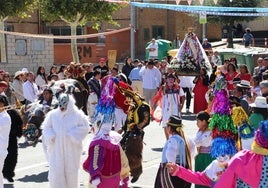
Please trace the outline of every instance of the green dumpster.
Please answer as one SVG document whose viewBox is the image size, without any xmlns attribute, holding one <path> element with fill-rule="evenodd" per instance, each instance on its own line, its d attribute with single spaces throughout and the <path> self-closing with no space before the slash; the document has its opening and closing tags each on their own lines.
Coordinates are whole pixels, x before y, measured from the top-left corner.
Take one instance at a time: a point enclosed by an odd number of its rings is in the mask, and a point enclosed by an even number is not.
<svg viewBox="0 0 268 188">
<path fill-rule="evenodd" d="M 168 51 L 174 48 L 173 45 L 174 44 L 170 41 L 162 39 L 157 39 L 156 41 L 158 45 L 158 59 L 161 60 L 164 58 L 162 57 L 167 57 L 168 55 Z M 146 51 L 146 57 L 147 61 L 149 57 L 149 53 L 147 49 Z M 149 42 L 147 43 L 145 48 L 149 47 L 147 46 L 152 42 Z"/>
<path fill-rule="evenodd" d="M 245 63 L 247 66 L 250 73 L 252 74 L 254 70 L 255 64 L 254 66 L 254 62 L 253 53 L 252 52 L 250 53 L 246 53 L 244 54 L 245 58 Z"/>
</svg>

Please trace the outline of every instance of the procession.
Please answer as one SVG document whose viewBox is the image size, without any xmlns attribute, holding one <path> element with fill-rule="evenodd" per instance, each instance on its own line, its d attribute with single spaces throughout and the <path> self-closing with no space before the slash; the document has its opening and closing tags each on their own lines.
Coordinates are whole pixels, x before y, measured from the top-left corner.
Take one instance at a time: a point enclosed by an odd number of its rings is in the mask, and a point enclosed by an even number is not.
<svg viewBox="0 0 268 188">
<path fill-rule="evenodd" d="M 52 0 L 0 4 L 3 9 L 0 20 L 0 166 L 2 170 L 0 177 L 0 188 L 40 187 L 61 188 L 192 188 L 252 188 L 267 187 L 268 145 L 268 43 L 265 26 L 254 18 L 268 16 L 268 10 L 265 3 L 255 1 L 251 4 L 244 0 L 241 5 L 235 1 L 177 1 L 170 4 L 149 2 L 112 1 L 108 0 L 92 2 L 56 2 Z M 170 13 L 175 11 L 179 14 Z"/>
</svg>

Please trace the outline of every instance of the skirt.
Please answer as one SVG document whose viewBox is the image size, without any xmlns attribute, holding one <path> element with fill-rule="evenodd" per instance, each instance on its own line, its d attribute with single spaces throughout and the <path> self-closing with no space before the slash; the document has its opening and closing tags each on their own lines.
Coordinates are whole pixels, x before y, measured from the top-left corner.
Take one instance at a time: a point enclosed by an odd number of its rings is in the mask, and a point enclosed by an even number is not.
<svg viewBox="0 0 268 188">
<path fill-rule="evenodd" d="M 180 178 L 176 176 L 171 176 L 168 170 L 165 166 L 165 163 L 161 163 L 159 167 L 155 181 L 154 188 L 191 188 L 191 183 L 187 182 Z"/>
<path fill-rule="evenodd" d="M 207 166 L 214 160 L 210 155 L 209 153 L 200 153 L 196 156 L 195 161 L 195 171 L 197 171 L 201 172 L 206 169 Z M 196 185 L 195 185 L 195 188 L 210 188 L 206 186 Z"/>
</svg>

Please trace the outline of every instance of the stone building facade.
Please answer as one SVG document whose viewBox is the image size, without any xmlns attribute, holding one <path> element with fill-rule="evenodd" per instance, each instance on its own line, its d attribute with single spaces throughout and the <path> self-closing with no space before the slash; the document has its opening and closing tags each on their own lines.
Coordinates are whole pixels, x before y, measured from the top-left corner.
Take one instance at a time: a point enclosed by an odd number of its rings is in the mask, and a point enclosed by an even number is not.
<svg viewBox="0 0 268 188">
<path fill-rule="evenodd" d="M 53 39 L 41 39 L 18 36 L 12 35 L 6 35 L 7 39 L 6 38 L 7 54 L 7 62 L 2 62 L 0 65 L 0 69 L 3 69 L 7 71 L 12 75 L 17 71 L 23 69 L 21 68 L 26 68 L 30 71 L 36 72 L 39 66 L 43 66 L 48 71 L 54 62 L 54 47 Z"/>
</svg>

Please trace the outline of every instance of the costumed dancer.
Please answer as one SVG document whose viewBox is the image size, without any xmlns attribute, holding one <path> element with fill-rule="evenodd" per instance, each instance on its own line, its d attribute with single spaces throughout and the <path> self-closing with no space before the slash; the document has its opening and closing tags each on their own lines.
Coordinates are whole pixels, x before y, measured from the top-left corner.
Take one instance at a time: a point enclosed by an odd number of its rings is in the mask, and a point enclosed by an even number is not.
<svg viewBox="0 0 268 188">
<path fill-rule="evenodd" d="M 8 153 L 7 149 L 8 147 L 9 139 L 9 135 L 11 128 L 11 119 L 9 115 L 5 109 L 3 108 L 7 105 L 4 104 L 8 104 L 6 96 L 2 95 L 0 95 L 0 133 L 1 137 L 0 146 L 0 167 L 1 171 L 2 171 L 5 159 Z M 4 188 L 3 179 L 3 173 L 0 173 L 0 188 Z"/>
<path fill-rule="evenodd" d="M 182 129 L 183 127 L 182 121 L 180 117 L 172 115 L 167 122 L 167 128 L 170 136 L 165 145 L 163 149 L 162 155 L 162 159 L 156 176 L 154 188 L 173 188 L 177 187 L 186 188 L 190 188 L 192 184 L 176 176 L 172 176 L 168 173 L 168 169 L 166 167 L 166 163 L 172 163 L 180 165 L 187 169 L 191 169 L 192 159 L 196 154 L 196 148 L 194 142 L 186 138 Z"/>
<path fill-rule="evenodd" d="M 126 97 L 123 93 L 121 93 L 118 87 L 119 87 L 130 90 L 132 91 L 132 87 L 128 84 L 127 80 L 128 80 L 126 76 L 122 73 L 120 73 L 117 77 L 119 81 L 119 83 L 114 85 L 115 89 L 114 98 L 116 106 L 115 107 L 115 121 L 113 129 L 118 132 L 120 133 L 122 132 L 122 128 L 125 123 L 126 120 L 129 107 L 129 103 L 127 102 Z"/>
<path fill-rule="evenodd" d="M 181 116 L 181 111 L 183 107 L 185 100 L 185 94 L 183 90 L 179 85 L 177 76 L 171 73 L 166 76 L 166 81 L 164 85 L 160 87 L 160 88 L 156 95 L 153 99 L 153 106 L 158 106 L 155 108 L 160 108 L 162 109 L 161 120 L 161 124 L 164 129 L 165 136 L 168 141 L 169 135 L 167 128 L 167 122 L 170 116 L 174 115 L 179 116 Z M 159 120 L 159 117 L 156 117 L 155 120 Z M 153 117 L 155 117 L 153 112 Z M 158 103 L 158 105 L 155 104 Z"/>
<path fill-rule="evenodd" d="M 83 164 L 83 168 L 90 174 L 90 183 L 98 188 L 103 188 L 112 187 L 116 188 L 120 186 L 120 180 L 123 188 L 128 188 L 129 172 L 129 167 L 127 158 L 120 145 L 121 135 L 114 131 L 111 131 L 113 124 L 115 120 L 115 116 L 114 85 L 114 78 L 110 76 L 107 80 L 106 84 L 103 88 L 100 99 L 96 107 L 96 111 L 94 119 L 95 130 L 96 134 L 90 144 L 88 151 L 88 157 Z"/>
<path fill-rule="evenodd" d="M 9 135 L 9 140 L 8 149 L 7 147 L 8 152 L 7 156 L 5 160 L 3 170 L 2 170 L 4 178 L 5 178 L 10 182 L 14 182 L 13 176 L 14 178 L 15 174 L 15 168 L 17 163 L 18 155 L 18 137 L 19 139 L 22 135 L 22 130 L 23 122 L 21 117 L 17 110 L 13 109 L 10 109 L 6 111 L 9 115 L 11 119 L 11 129 Z M 8 103 L 5 103 L 4 106 L 8 106 Z"/>
<path fill-rule="evenodd" d="M 237 152 L 235 145 L 235 141 L 237 138 L 237 130 L 234 125 L 231 116 L 231 111 L 226 88 L 226 80 L 221 76 L 217 78 L 215 89 L 215 97 L 213 103 L 212 111 L 214 113 L 208 127 L 212 130 L 212 136 L 213 140 L 210 153 L 212 158 L 216 158 L 211 163 L 204 171 L 200 172 L 193 172 L 180 166 L 170 163 L 166 165 L 172 175 L 181 177 L 187 181 L 195 184 L 213 187 L 221 175 L 225 170 L 231 157 Z"/>
<path fill-rule="evenodd" d="M 214 188 L 232 187 L 241 188 L 256 188 L 267 187 L 268 177 L 268 170 L 267 172 L 268 166 L 268 120 L 260 122 L 259 128 L 256 132 L 254 141 L 252 145 L 251 150 L 243 150 L 234 155 L 229 162 L 228 168 L 226 170 L 221 176 Z"/>
<path fill-rule="evenodd" d="M 238 129 L 238 133 L 239 139 L 238 137 L 238 142 L 237 146 L 239 150 L 243 149 L 247 149 L 250 150 L 252 144 L 254 139 L 254 133 L 255 133 L 254 129 L 249 123 L 249 119 L 247 114 L 244 109 L 240 106 L 236 107 L 233 107 L 232 110 L 232 117 L 234 124 L 237 128 Z"/>
<path fill-rule="evenodd" d="M 87 110 L 87 106 L 88 96 L 89 87 L 85 79 L 85 75 L 86 71 L 81 65 L 82 64 L 78 63 L 71 62 L 67 67 L 63 74 L 65 74 L 67 78 L 69 78 L 77 80 L 76 87 L 81 91 L 73 93 L 76 103 L 76 104 L 80 110 L 81 108 L 86 115 L 88 114 Z"/>
<path fill-rule="evenodd" d="M 47 114 L 45 119 L 42 124 L 43 130 L 43 142 L 45 150 L 45 154 L 47 154 L 49 165 L 49 170 L 48 177 L 50 188 L 57 188 L 61 187 L 68 188 L 78 188 L 78 175 L 80 164 L 80 159 L 82 151 L 82 142 L 88 133 L 89 129 L 89 122 L 87 117 L 82 110 L 79 110 L 75 104 L 74 98 L 66 93 L 60 93 L 58 101 L 58 108 L 52 110 Z"/>
<path fill-rule="evenodd" d="M 125 95 L 126 99 L 130 106 L 128 112 L 126 121 L 123 127 L 124 135 L 123 133 L 123 138 L 121 141 L 121 145 L 126 154 L 129 161 L 130 170 L 132 178 L 131 181 L 133 183 L 137 181 L 139 177 L 142 173 L 142 159 L 143 141 L 144 133 L 143 129 L 150 123 L 150 107 L 140 95 L 136 93 L 129 89 L 124 88 L 118 85 L 119 90 Z M 119 84 L 118 80 L 116 83 Z"/>
</svg>

